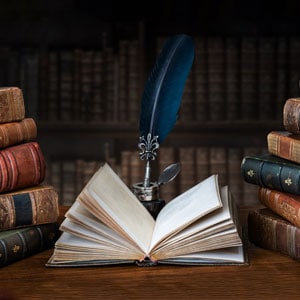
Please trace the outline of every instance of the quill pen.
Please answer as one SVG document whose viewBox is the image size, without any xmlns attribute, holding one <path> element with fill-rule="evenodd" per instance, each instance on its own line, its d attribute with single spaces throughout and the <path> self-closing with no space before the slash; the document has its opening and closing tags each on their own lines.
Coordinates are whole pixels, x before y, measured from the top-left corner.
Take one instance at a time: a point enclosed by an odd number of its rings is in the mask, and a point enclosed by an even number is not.
<svg viewBox="0 0 300 300">
<path fill-rule="evenodd" d="M 194 57 L 194 43 L 190 36 L 183 34 L 178 34 L 167 39 L 146 82 L 142 97 L 140 115 L 140 122 L 139 126 L 140 132 L 140 140 L 138 146 L 141 150 L 140 155 L 140 159 L 146 159 L 146 166 L 144 182 L 144 186 L 148 187 L 150 183 L 150 161 L 156 158 L 156 150 L 173 128 L 178 118 L 178 114 L 180 106 L 185 83 L 192 65 Z"/>
</svg>

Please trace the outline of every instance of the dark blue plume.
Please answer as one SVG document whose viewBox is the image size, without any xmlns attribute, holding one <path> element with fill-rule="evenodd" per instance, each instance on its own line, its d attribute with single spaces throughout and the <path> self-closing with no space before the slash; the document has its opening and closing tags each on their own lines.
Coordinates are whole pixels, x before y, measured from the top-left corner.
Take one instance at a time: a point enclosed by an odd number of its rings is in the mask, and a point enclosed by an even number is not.
<svg viewBox="0 0 300 300">
<path fill-rule="evenodd" d="M 173 128 L 178 118 L 178 113 L 186 80 L 192 65 L 194 57 L 194 44 L 192 38 L 184 34 L 180 34 L 172 37 L 166 41 L 151 73 L 150 74 L 146 83 L 142 98 L 140 117 L 140 135 L 146 138 L 149 133 L 153 136 L 158 136 L 158 144 L 162 142 Z"/>
</svg>

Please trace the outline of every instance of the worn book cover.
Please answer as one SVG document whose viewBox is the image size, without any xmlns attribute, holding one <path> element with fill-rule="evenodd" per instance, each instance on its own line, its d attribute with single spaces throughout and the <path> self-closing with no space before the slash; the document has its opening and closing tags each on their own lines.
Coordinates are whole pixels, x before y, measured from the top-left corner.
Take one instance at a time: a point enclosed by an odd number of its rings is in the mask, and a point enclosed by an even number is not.
<svg viewBox="0 0 300 300">
<path fill-rule="evenodd" d="M 267 188 L 259 187 L 258 198 L 261 203 L 282 217 L 290 222 L 294 225 L 300 227 L 300 196 L 282 192 L 275 190 Z"/>
<path fill-rule="evenodd" d="M 21 89 L 17 87 L 1 87 L 0 90 L 0 123 L 10 122 L 14 121 L 18 121 L 24 119 L 25 117 L 25 108 L 23 94 Z"/>
<path fill-rule="evenodd" d="M 40 184 L 44 180 L 45 176 L 46 162 L 40 147 L 37 142 L 28 142 L 25 143 L 9 147 L 0 150 L 0 191 L 1 193 L 27 187 L 34 186 Z"/>
<path fill-rule="evenodd" d="M 35 139 L 37 136 L 37 126 L 35 120 L 31 118 L 24 118 L 23 120 L 15 122 L 0 123 L 0 149 L 3 148 L 24 142 L 26 142 Z"/>
<path fill-rule="evenodd" d="M 285 129 L 290 132 L 296 134 L 300 134 L 300 98 L 288 98 L 284 104 L 283 111 L 283 124 Z"/>
<path fill-rule="evenodd" d="M 51 248 L 60 235 L 58 223 L 48 223 L 39 225 L 29 226 L 22 228 L 7 230 L 0 232 L 0 267 L 3 267 L 42 251 Z"/>
<path fill-rule="evenodd" d="M 296 260 L 300 260 L 300 228 L 296 226 L 285 220 L 270 210 L 271 209 L 264 209 L 256 210 L 250 212 L 248 216 L 248 235 L 249 241 L 260 247 L 287 255 Z"/>
<path fill-rule="evenodd" d="M 300 165 L 287 160 L 276 156 L 271 154 L 262 154 L 260 155 L 244 156 L 241 165 L 241 174 L 244 180 L 248 183 L 263 187 L 266 187 L 284 192 L 295 194 L 300 194 Z"/>
<path fill-rule="evenodd" d="M 7 193 L 0 193 L 0 230 L 4 230 L 33 225 L 56 222 L 59 215 L 58 198 L 58 194 L 53 186 L 40 185 L 29 188 L 21 189 L 16 191 Z"/>
<path fill-rule="evenodd" d="M 298 163 L 300 163 L 300 135 L 293 134 L 287 131 L 272 131 L 267 135 L 267 139 L 268 151 L 273 154 L 282 158 Z"/>
</svg>

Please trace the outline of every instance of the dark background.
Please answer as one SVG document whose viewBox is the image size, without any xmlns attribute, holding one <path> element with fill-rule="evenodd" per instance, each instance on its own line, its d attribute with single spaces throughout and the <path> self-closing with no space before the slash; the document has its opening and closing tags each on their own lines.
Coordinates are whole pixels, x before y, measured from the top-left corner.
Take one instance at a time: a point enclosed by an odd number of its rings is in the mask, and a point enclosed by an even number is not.
<svg viewBox="0 0 300 300">
<path fill-rule="evenodd" d="M 153 35 L 158 34 L 170 34 L 176 32 L 184 32 L 188 34 L 207 35 L 219 34 L 226 35 L 262 35 L 299 34 L 299 23 L 300 1 L 259 1 L 211 0 L 199 1 L 195 0 L 135 1 L 59 0 L 61 1 L 31 0 L 23 1 L 12 0 L 0 2 L 0 44 L 6 44 L 31 45 L 35 44 L 74 45 L 90 46 L 100 44 L 102 31 L 109 32 L 110 42 L 123 36 L 129 37 L 136 34 L 136 23 L 142 20 L 145 24 L 146 33 Z"/>
</svg>

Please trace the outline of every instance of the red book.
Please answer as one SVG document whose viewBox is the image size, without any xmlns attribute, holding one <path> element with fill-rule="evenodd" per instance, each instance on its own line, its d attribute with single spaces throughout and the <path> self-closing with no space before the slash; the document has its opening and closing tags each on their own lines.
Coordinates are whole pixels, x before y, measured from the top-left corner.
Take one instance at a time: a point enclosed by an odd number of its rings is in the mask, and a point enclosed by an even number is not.
<svg viewBox="0 0 300 300">
<path fill-rule="evenodd" d="M 44 180 L 45 176 L 45 172 L 46 166 L 45 159 L 39 146 L 38 142 L 28 142 L 0 150 L 0 193 L 10 191 L 17 189 L 22 188 L 38 185 Z"/>
<path fill-rule="evenodd" d="M 248 235 L 249 241 L 253 243 L 257 246 L 266 249 L 278 252 L 287 255 L 296 260 L 300 260 L 300 228 L 291 224 L 291 223 L 285 220 L 268 209 L 267 208 L 249 212 L 248 218 Z"/>
<path fill-rule="evenodd" d="M 289 221 L 296 226 L 300 227 L 300 196 L 282 192 L 275 190 L 267 188 L 259 187 L 258 198 L 261 203 L 285 219 Z"/>
</svg>

